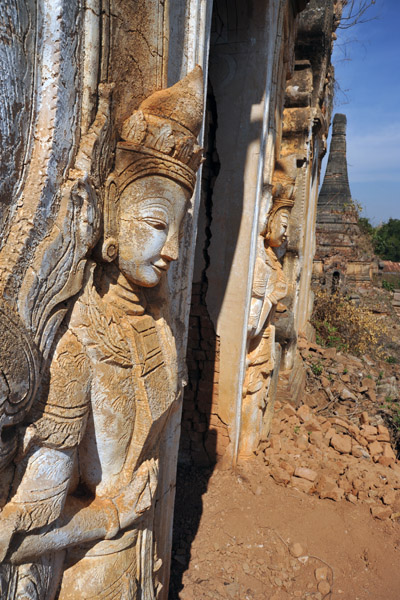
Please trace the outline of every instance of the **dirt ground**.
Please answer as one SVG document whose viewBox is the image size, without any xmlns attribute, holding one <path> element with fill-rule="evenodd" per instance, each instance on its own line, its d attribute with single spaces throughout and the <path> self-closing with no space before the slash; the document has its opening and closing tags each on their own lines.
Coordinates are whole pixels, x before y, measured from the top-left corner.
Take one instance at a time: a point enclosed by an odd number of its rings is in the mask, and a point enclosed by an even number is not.
<svg viewBox="0 0 400 600">
<path fill-rule="evenodd" d="M 287 600 L 292 598 L 322 600 L 400 600 L 400 463 L 397 458 L 399 447 L 399 365 L 379 364 L 339 354 L 303 340 L 300 347 L 307 371 L 307 383 L 302 405 L 296 409 L 288 402 L 277 400 L 270 438 L 258 454 L 235 470 L 205 469 L 182 466 L 178 470 L 170 592 L 170 600 L 232 599 L 237 600 Z"/>
<path fill-rule="evenodd" d="M 394 519 L 382 521 L 373 518 L 367 504 L 352 504 L 344 500 L 337 502 L 308 495 L 295 489 L 280 486 L 265 474 L 263 459 L 259 456 L 234 471 L 180 469 L 179 475 L 170 595 L 170 600 L 200 600 L 204 598 L 248 600 L 285 600 L 289 598 L 343 600 L 400 600 L 400 524 Z"/>
<path fill-rule="evenodd" d="M 169 600 L 290 600 L 400 600 L 400 460 L 400 399 L 400 353 L 398 317 L 387 314 L 394 341 L 386 340 L 391 361 L 346 355 L 300 338 L 298 345 L 306 373 L 306 387 L 300 406 L 295 407 L 285 395 L 276 402 L 270 437 L 255 457 L 235 469 L 178 467 Z"/>
</svg>

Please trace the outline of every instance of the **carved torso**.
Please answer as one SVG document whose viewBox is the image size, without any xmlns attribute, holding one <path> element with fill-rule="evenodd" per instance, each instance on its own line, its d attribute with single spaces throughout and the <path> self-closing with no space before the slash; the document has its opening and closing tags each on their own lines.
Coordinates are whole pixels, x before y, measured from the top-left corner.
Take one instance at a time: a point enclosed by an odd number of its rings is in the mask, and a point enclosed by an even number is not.
<svg viewBox="0 0 400 600">
<path fill-rule="evenodd" d="M 140 463 L 155 456 L 158 440 L 170 406 L 176 397 L 177 379 L 174 373 L 174 347 L 171 338 L 167 340 L 165 321 L 157 323 L 138 301 L 131 304 L 130 315 L 107 299 L 102 299 L 93 283 L 94 263 L 89 268 L 85 286 L 72 311 L 68 330 L 59 338 L 52 363 L 48 397 L 42 399 L 41 417 L 36 423 L 43 437 L 50 432 L 53 445 L 60 447 L 78 447 L 79 483 L 98 496 L 114 495 L 127 484 Z"/>
<path fill-rule="evenodd" d="M 100 496 L 114 493 L 126 484 L 142 461 L 154 457 L 159 437 L 169 406 L 176 397 L 177 382 L 167 361 L 174 363 L 173 343 L 169 344 L 167 360 L 161 339 L 161 334 L 153 317 L 144 313 L 144 308 L 138 303 L 133 305 L 130 316 L 124 313 L 119 307 L 101 299 L 93 284 L 91 275 L 84 291 L 74 307 L 69 329 L 86 350 L 91 373 L 90 386 L 90 418 L 86 428 L 86 433 L 80 445 L 79 458 L 80 471 L 83 482 L 93 492 Z"/>
<path fill-rule="evenodd" d="M 101 511 L 101 501 L 110 502 L 135 484 L 135 473 L 146 464 L 157 465 L 159 444 L 169 413 L 169 408 L 177 397 L 177 380 L 173 339 L 164 318 L 156 319 L 148 313 L 138 295 L 115 286 L 113 292 L 101 296 L 94 283 L 95 263 L 89 263 L 84 288 L 75 303 L 66 329 L 60 333 L 52 358 L 49 376 L 41 391 L 41 397 L 34 410 L 34 445 L 20 465 L 21 477 L 17 477 L 14 503 L 23 507 L 27 518 L 34 514 L 36 527 L 54 522 L 62 513 L 67 497 L 95 498 Z M 74 598 L 101 598 L 117 582 L 128 567 L 131 574 L 117 586 L 115 599 L 125 591 L 124 585 L 135 589 L 139 570 L 141 585 L 150 587 L 146 598 L 152 598 L 151 586 L 153 565 L 152 521 L 154 505 L 154 493 L 147 482 L 142 498 L 143 513 L 136 525 L 121 530 L 115 538 L 80 544 L 69 549 L 66 557 L 63 583 L 59 597 Z M 75 581 L 85 581 L 85 563 L 89 560 L 99 562 L 101 577 L 99 581 L 88 575 L 85 592 L 75 590 Z M 145 571 L 136 568 L 137 546 L 140 554 L 147 553 Z M 52 598 L 42 577 L 41 600 Z M 119 557 L 120 569 L 108 557 L 115 552 Z"/>
</svg>

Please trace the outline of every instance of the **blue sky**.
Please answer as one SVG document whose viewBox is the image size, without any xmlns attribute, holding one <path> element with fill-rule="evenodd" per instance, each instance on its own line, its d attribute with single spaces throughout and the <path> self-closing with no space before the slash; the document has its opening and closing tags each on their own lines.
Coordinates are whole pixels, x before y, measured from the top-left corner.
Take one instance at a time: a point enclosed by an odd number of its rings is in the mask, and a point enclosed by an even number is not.
<svg viewBox="0 0 400 600">
<path fill-rule="evenodd" d="M 400 17 L 400 0 L 376 0 L 375 5 L 370 8 L 365 16 L 376 19 L 355 26 L 347 30 L 337 30 L 338 39 L 335 43 L 333 58 L 335 69 L 335 76 L 340 88 L 336 93 L 334 111 L 347 114 L 347 146 L 349 177 L 352 197 L 363 205 L 363 215 L 368 217 L 374 225 L 387 221 L 390 217 L 400 219 Z M 323 171 L 326 167 L 327 155 L 324 160 Z"/>
</svg>

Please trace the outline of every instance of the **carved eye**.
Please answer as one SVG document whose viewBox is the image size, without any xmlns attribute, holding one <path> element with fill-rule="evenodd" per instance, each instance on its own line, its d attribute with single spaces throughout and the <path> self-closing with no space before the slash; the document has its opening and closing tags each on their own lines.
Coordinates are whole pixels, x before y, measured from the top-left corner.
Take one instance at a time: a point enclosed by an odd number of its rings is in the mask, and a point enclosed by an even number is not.
<svg viewBox="0 0 400 600">
<path fill-rule="evenodd" d="M 150 218 L 146 218 L 144 221 L 155 229 L 161 231 L 163 231 L 167 229 L 167 225 L 165 222 L 158 219 Z"/>
</svg>

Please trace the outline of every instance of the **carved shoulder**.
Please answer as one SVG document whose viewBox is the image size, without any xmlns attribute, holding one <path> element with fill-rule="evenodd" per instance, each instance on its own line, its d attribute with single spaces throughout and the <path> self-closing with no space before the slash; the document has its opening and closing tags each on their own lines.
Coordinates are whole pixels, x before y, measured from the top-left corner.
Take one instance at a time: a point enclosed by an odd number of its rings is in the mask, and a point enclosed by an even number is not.
<svg viewBox="0 0 400 600">
<path fill-rule="evenodd" d="M 91 376 L 91 369 L 87 355 L 81 342 L 72 331 L 68 329 L 60 337 L 55 349 L 48 371 L 41 388 L 38 400 L 34 409 L 35 427 L 37 434 L 48 447 L 69 448 L 77 446 L 80 442 L 83 436 L 89 411 Z"/>
</svg>

